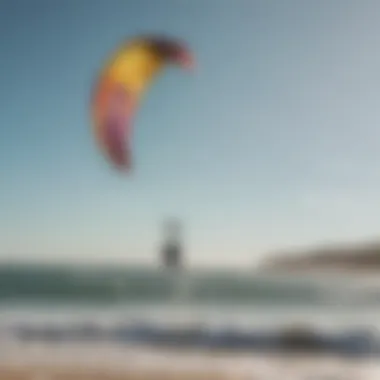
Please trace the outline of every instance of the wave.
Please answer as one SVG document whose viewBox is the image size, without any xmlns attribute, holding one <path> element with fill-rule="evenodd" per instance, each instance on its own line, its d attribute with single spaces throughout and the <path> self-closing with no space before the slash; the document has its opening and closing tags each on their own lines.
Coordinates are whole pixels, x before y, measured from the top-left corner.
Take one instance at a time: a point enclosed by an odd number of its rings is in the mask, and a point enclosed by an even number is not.
<svg viewBox="0 0 380 380">
<path fill-rule="evenodd" d="M 144 302 L 157 303 L 172 302 L 192 304 L 239 305 L 248 304 L 262 306 L 273 304 L 287 306 L 312 305 L 329 305 L 337 302 L 355 305 L 380 305 L 380 293 L 376 289 L 369 291 L 353 290 L 324 281 L 311 281 L 311 279 L 302 279 L 261 276 L 251 274 L 214 272 L 171 273 L 160 270 L 127 268 L 79 268 L 3 265 L 0 269 L 0 304 L 12 302 L 47 302 L 56 304 L 71 303 L 86 303 L 110 305 Z"/>
</svg>

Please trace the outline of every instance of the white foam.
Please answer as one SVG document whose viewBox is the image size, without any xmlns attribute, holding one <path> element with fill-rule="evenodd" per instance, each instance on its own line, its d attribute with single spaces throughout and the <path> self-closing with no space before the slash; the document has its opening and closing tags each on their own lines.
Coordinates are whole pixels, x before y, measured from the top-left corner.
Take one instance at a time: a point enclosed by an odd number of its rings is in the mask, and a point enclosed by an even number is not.
<svg viewBox="0 0 380 380">
<path fill-rule="evenodd" d="M 365 327 L 370 327 L 380 331 L 379 309 L 342 308 L 334 307 L 320 309 L 306 308 L 281 308 L 223 307 L 214 308 L 206 306 L 162 305 L 143 305 L 131 307 L 115 306 L 110 308 L 94 307 L 61 307 L 57 308 L 47 307 L 20 307 L 10 306 L 3 309 L 0 314 L 0 330 L 6 329 L 11 325 L 19 323 L 31 325 L 43 325 L 49 323 L 69 326 L 73 324 L 84 323 L 92 323 L 101 327 L 110 327 L 116 324 L 138 321 L 157 324 L 163 326 L 202 324 L 212 328 L 218 328 L 233 327 L 242 329 L 255 328 L 259 327 L 261 329 L 277 327 L 283 325 L 306 322 L 310 325 L 317 328 L 326 329 Z"/>
</svg>

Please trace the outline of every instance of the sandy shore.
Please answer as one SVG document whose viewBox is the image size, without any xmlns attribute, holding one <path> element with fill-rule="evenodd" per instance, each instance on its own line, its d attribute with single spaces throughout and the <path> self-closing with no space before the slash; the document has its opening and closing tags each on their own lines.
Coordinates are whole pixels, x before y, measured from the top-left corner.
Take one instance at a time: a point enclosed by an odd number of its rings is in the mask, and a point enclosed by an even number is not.
<svg viewBox="0 0 380 380">
<path fill-rule="evenodd" d="M 0 368 L 0 379 L 3 380 L 196 380 L 226 380 L 232 378 L 227 375 L 197 371 L 188 371 L 180 373 L 175 373 L 168 371 L 143 371 L 124 371 L 121 373 L 108 372 L 110 371 L 76 369 L 72 368 L 58 368 L 43 366 L 37 366 L 25 368 L 18 368 L 4 366 Z"/>
<path fill-rule="evenodd" d="M 299 371 L 300 367 L 285 366 L 279 367 L 266 371 L 253 370 L 249 372 L 229 371 L 221 371 L 216 368 L 213 370 L 201 370 L 196 368 L 183 370 L 163 369 L 124 369 L 120 371 L 111 370 L 107 368 L 78 368 L 74 366 L 38 365 L 17 366 L 11 365 L 0 365 L 0 379 L 3 380 L 244 380 L 307 380 L 311 379 L 316 380 L 332 379 L 337 380 L 379 380 L 379 372 L 375 372 L 356 368 L 352 366 L 343 367 L 338 371 L 333 371 L 327 366 L 317 368 L 312 366 L 308 368 L 305 365 L 303 371 Z"/>
<path fill-rule="evenodd" d="M 380 380 L 380 363 L 374 359 L 355 360 L 347 358 L 304 356 L 291 356 L 226 353 L 172 350 L 153 349 L 149 350 L 142 348 L 81 345 L 64 346 L 28 345 L 17 346 L 8 345 L 0 347 L 0 380 L 140 380 L 269 380 L 318 380 L 322 379 L 347 380 Z"/>
</svg>

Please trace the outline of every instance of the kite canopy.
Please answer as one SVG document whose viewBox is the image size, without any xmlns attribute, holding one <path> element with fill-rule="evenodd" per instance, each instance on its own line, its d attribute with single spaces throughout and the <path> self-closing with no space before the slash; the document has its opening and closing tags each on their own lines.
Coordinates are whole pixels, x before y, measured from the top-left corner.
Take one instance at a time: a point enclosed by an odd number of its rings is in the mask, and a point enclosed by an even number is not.
<svg viewBox="0 0 380 380">
<path fill-rule="evenodd" d="M 174 64 L 186 70 L 193 68 L 193 59 L 191 53 L 183 43 L 169 38 L 157 36 L 142 36 L 130 40 L 123 44 L 111 57 L 103 68 L 96 82 L 91 103 L 94 132 L 97 140 L 104 153 L 114 166 L 122 170 L 127 170 L 131 168 L 131 135 L 134 116 L 137 110 L 143 95 L 150 86 L 155 77 L 162 71 L 166 64 Z"/>
</svg>

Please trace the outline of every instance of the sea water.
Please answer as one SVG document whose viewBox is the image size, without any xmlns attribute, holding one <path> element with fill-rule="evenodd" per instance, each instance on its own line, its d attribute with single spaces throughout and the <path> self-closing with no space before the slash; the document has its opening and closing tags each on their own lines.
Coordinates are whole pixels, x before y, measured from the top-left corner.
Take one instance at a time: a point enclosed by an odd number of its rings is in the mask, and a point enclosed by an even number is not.
<svg viewBox="0 0 380 380">
<path fill-rule="evenodd" d="M 301 323 L 324 328 L 355 328 L 366 327 L 380 329 L 380 286 L 352 287 L 353 281 L 334 278 L 322 280 L 289 276 L 273 276 L 245 272 L 211 271 L 192 271 L 184 274 L 172 273 L 152 268 L 107 268 L 24 266 L 9 266 L 0 267 L 0 328 L 13 323 L 89 323 L 110 325 L 136 321 L 166 325 L 204 324 L 211 327 L 270 328 L 275 326 Z"/>
<path fill-rule="evenodd" d="M 243 272 L 218 272 L 194 271 L 184 274 L 172 273 L 146 268 L 97 268 L 54 268 L 22 266 L 0 267 L 0 364 L 23 366 L 41 364 L 72 366 L 87 368 L 97 365 L 110 371 L 150 369 L 154 372 L 158 368 L 175 371 L 201 370 L 231 373 L 231 378 L 274 379 L 288 378 L 294 380 L 334 378 L 339 379 L 380 379 L 380 368 L 376 358 L 359 359 L 332 357 L 303 358 L 290 361 L 280 356 L 269 356 L 258 353 L 225 354 L 220 355 L 199 351 L 166 350 L 117 344 L 111 341 L 93 343 L 89 342 L 37 342 L 21 343 L 11 334 L 15 325 L 34 326 L 56 325 L 65 328 L 76 325 L 87 324 L 99 329 L 110 328 L 136 322 L 159 326 L 206 326 L 210 329 L 271 330 L 278 327 L 301 324 L 325 330 L 344 330 L 363 329 L 380 330 L 380 304 L 376 284 L 357 286 L 352 279 L 315 279 L 290 276 L 273 276 Z"/>
</svg>

